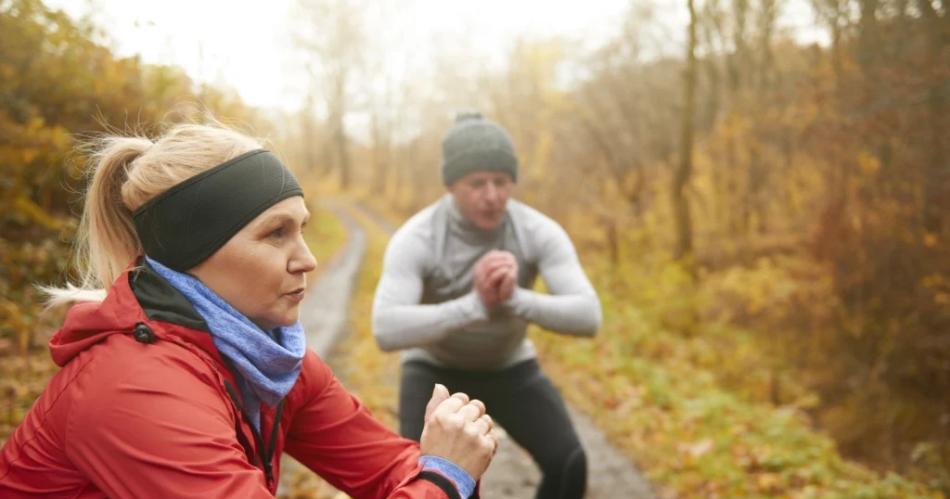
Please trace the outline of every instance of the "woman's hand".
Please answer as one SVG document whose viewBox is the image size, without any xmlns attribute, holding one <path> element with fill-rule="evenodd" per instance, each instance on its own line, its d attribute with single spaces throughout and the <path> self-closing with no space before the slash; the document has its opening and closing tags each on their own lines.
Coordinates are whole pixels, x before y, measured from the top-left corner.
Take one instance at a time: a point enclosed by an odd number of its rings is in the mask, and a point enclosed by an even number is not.
<svg viewBox="0 0 950 499">
<path fill-rule="evenodd" d="M 425 422 L 421 438 L 421 453 L 442 457 L 452 462 L 466 471 L 473 479 L 478 480 L 487 468 L 497 448 L 497 441 L 491 433 L 493 422 L 485 412 L 485 405 L 480 400 L 470 400 L 465 393 L 450 394 L 445 386 L 436 383 L 431 400 L 427 403 Z"/>
</svg>

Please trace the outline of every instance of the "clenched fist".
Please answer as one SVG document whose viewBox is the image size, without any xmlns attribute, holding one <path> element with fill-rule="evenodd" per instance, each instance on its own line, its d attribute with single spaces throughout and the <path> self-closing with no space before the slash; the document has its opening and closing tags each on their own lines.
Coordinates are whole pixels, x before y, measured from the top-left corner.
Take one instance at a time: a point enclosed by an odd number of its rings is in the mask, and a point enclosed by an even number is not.
<svg viewBox="0 0 950 499">
<path fill-rule="evenodd" d="M 436 383 L 431 400 L 427 404 L 425 422 L 420 441 L 422 453 L 442 457 L 458 465 L 477 481 L 487 468 L 497 448 L 497 441 L 491 433 L 493 421 L 485 412 L 485 405 L 480 400 L 470 400 L 465 393 L 457 393 L 450 395 L 447 388 Z"/>
<path fill-rule="evenodd" d="M 517 261 L 511 252 L 500 250 L 491 250 L 479 259 L 473 270 L 473 286 L 486 308 L 492 309 L 510 298 L 517 284 L 518 266 Z"/>
</svg>

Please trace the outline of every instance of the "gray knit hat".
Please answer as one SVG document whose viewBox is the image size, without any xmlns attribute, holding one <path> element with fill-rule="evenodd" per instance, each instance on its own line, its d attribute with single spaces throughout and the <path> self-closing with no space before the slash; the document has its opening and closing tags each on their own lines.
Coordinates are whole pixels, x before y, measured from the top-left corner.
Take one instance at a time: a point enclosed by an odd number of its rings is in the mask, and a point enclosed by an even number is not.
<svg viewBox="0 0 950 499">
<path fill-rule="evenodd" d="M 495 123 L 484 118 L 478 113 L 460 113 L 442 141 L 443 157 L 442 171 L 444 184 L 449 185 L 459 178 L 473 171 L 500 171 L 509 173 L 513 180 L 517 180 L 518 163 L 511 138 L 505 130 Z"/>
</svg>

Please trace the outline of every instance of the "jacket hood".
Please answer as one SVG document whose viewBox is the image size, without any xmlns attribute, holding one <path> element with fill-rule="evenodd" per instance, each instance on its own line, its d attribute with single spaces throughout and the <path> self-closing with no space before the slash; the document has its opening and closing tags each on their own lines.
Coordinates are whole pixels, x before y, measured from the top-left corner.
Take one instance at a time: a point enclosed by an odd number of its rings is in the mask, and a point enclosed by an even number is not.
<svg viewBox="0 0 950 499">
<path fill-rule="evenodd" d="M 171 335 L 195 344 L 210 353 L 217 354 L 207 326 L 185 297 L 176 290 L 143 262 L 138 262 L 116 279 L 102 302 L 83 302 L 73 305 L 67 313 L 63 326 L 54 334 L 49 343 L 52 359 L 58 366 L 64 366 L 82 352 L 103 341 L 112 334 L 132 334 L 137 325 L 144 324 L 156 339 L 171 339 Z"/>
</svg>

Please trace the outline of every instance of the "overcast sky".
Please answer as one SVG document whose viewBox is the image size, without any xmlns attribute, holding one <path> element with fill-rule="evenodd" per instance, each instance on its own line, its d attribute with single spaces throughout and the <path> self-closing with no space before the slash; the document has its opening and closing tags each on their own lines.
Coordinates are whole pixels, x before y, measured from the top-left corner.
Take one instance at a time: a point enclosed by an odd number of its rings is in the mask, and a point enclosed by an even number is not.
<svg viewBox="0 0 950 499">
<path fill-rule="evenodd" d="M 121 56 L 140 55 L 144 62 L 179 65 L 196 80 L 234 87 L 246 102 L 255 106 L 293 110 L 302 102 L 307 82 L 306 72 L 292 54 L 292 38 L 288 28 L 296 0 L 162 0 L 46 0 L 47 5 L 62 9 L 74 17 L 89 15 L 107 34 L 108 44 Z M 401 46 L 424 53 L 434 40 L 448 40 L 463 33 L 466 47 L 478 50 L 483 57 L 501 59 L 517 37 L 565 36 L 591 46 L 601 43 L 615 33 L 632 0 L 402 0 L 397 0 L 398 11 L 384 14 L 402 27 L 398 35 Z M 782 23 L 810 42 L 815 32 L 806 28 L 814 23 L 806 0 L 788 0 L 783 11 Z M 670 28 L 671 37 L 680 37 L 686 17 L 681 0 L 651 0 L 661 21 Z M 400 60 L 405 62 L 406 54 L 399 54 Z M 383 3 L 370 1 L 369 6 Z"/>
</svg>

